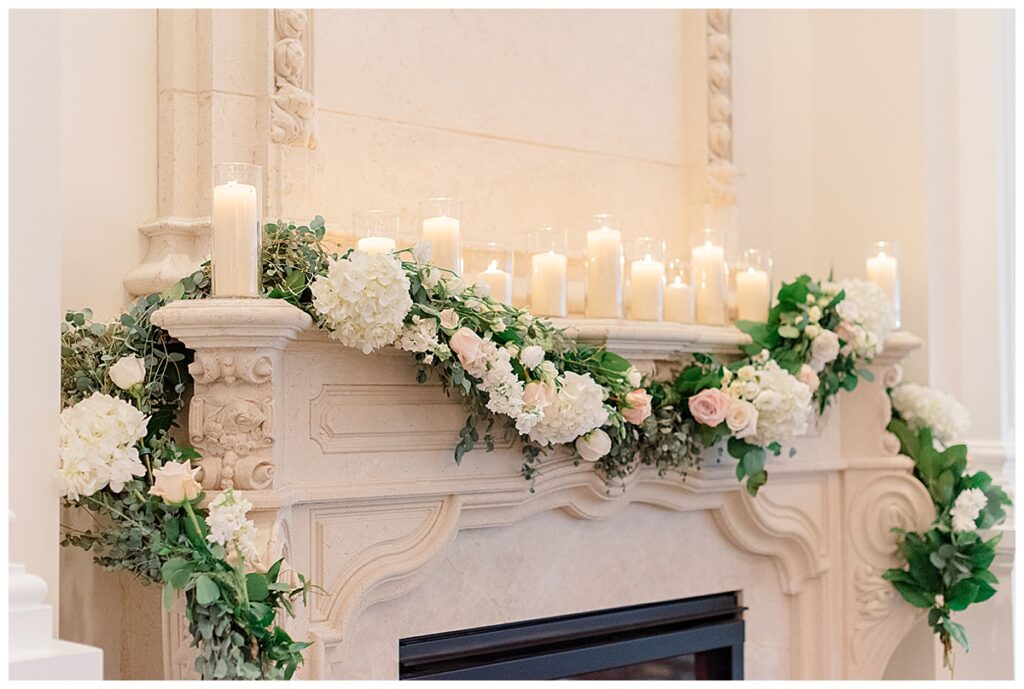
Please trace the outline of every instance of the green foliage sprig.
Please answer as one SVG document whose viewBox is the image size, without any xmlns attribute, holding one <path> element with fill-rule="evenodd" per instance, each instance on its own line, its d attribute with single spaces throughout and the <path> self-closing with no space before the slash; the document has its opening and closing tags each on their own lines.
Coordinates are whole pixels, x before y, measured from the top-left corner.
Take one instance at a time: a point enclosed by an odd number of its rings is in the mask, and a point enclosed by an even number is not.
<svg viewBox="0 0 1024 689">
<path fill-rule="evenodd" d="M 883 575 L 910 605 L 929 610 L 928 622 L 944 648 L 944 666 L 953 670 L 952 641 L 956 642 L 969 651 L 970 645 L 965 629 L 952 619 L 952 613 L 989 599 L 996 593 L 997 578 L 990 569 L 1002 534 L 986 539 L 975 530 L 957 532 L 953 527 L 951 513 L 960 494 L 969 489 L 979 489 L 985 496 L 987 503 L 974 523 L 977 529 L 986 530 L 1005 521 L 1005 507 L 1011 504 L 1010 499 L 986 472 L 967 473 L 967 447 L 961 444 L 938 448 L 928 427 L 921 427 L 916 432 L 897 414 L 887 427 L 900 440 L 901 452 L 915 461 L 915 474 L 927 489 L 936 509 L 936 516 L 930 528 L 922 533 L 894 529 L 900 538 L 899 549 L 906 561 L 905 567 L 888 569 Z"/>
</svg>

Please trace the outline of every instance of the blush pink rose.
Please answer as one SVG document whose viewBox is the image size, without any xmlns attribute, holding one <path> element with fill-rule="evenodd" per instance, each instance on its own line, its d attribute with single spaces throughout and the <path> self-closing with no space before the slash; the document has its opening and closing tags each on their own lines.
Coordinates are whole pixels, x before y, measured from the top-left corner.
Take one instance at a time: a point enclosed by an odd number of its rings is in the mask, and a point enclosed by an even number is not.
<svg viewBox="0 0 1024 689">
<path fill-rule="evenodd" d="M 797 374 L 797 379 L 804 383 L 810 390 L 812 394 L 818 389 L 820 382 L 818 375 L 811 366 L 807 364 L 803 364 Z"/>
<path fill-rule="evenodd" d="M 456 331 L 452 336 L 449 344 L 450 348 L 458 357 L 464 368 L 470 368 L 480 357 L 482 353 L 483 339 L 474 332 L 468 328 L 463 327 Z"/>
<path fill-rule="evenodd" d="M 644 388 L 638 388 L 627 394 L 625 398 L 626 407 L 621 410 L 622 414 L 626 421 L 635 425 L 640 425 L 651 413 L 651 397 Z"/>
<path fill-rule="evenodd" d="M 538 382 L 534 381 L 525 385 L 522 398 L 524 406 L 531 406 L 542 409 L 553 403 L 557 394 L 556 386 L 551 382 Z"/>
<path fill-rule="evenodd" d="M 729 398 L 717 388 L 708 388 L 690 397 L 688 401 L 688 407 L 695 420 L 704 425 L 712 427 L 717 426 L 725 420 L 729 407 Z"/>
<path fill-rule="evenodd" d="M 856 332 L 852 323 L 844 320 L 840 322 L 836 329 L 836 334 L 844 343 L 840 349 L 840 353 L 844 355 L 849 355 L 853 349 L 853 345 L 856 341 Z"/>
</svg>

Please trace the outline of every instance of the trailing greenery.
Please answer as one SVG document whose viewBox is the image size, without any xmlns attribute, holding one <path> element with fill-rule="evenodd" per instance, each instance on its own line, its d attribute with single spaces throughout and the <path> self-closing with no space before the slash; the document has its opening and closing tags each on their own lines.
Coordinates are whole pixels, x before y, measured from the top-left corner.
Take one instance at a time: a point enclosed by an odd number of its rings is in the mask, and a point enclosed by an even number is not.
<svg viewBox="0 0 1024 689">
<path fill-rule="evenodd" d="M 518 440 L 523 453 L 522 474 L 533 482 L 550 447 L 533 439 L 512 416 L 497 412 L 479 370 L 472 374 L 452 348 L 460 330 L 501 349 L 519 386 L 550 384 L 575 375 L 588 377 L 604 390 L 607 422 L 580 436 L 568 453 L 577 464 L 589 460 L 611 490 L 621 486 L 641 465 L 684 478 L 697 468 L 710 448 L 736 458 L 736 475 L 752 496 L 768 481 L 768 458 L 780 455 L 798 424 L 767 417 L 775 407 L 760 408 L 762 427 L 774 424 L 782 443 L 756 431 L 755 393 L 744 393 L 735 381 L 756 380 L 785 402 L 786 387 L 802 382 L 800 402 L 823 412 L 840 391 L 855 390 L 859 379 L 872 380 L 867 368 L 877 344 L 858 322 L 844 289 L 803 276 L 782 286 L 765 323 L 738 322 L 753 341 L 730 363 L 698 352 L 671 381 L 644 379 L 626 358 L 605 349 L 576 343 L 549 322 L 496 300 L 405 249 L 395 253 L 408 284 L 411 305 L 400 324 L 409 341 L 396 343 L 415 357 L 418 383 L 437 379 L 446 393 L 463 401 L 468 416 L 453 450 L 456 464 L 475 448 L 493 449 L 499 441 Z M 146 470 L 115 491 L 109 486 L 80 496 L 74 503 L 93 517 L 96 526 L 84 530 L 66 529 L 62 543 L 90 550 L 99 566 L 130 571 L 147 583 L 164 582 L 166 603 L 179 592 L 184 594 L 190 633 L 199 652 L 195 667 L 205 679 L 288 679 L 295 673 L 307 642 L 293 640 L 277 622 L 314 588 L 301 574 L 281 572 L 281 560 L 260 572 L 237 545 L 231 554 L 211 536 L 211 512 L 202 494 L 174 503 L 149 493 L 172 463 L 188 467 L 198 454 L 174 441 L 174 423 L 188 393 L 190 350 L 151 323 L 151 314 L 171 301 L 209 296 L 209 264 L 162 292 L 139 299 L 111 324 L 94 322 L 91 311 L 68 312 L 62 325 L 62 402 L 69 409 L 98 393 L 128 402 L 150 419 L 136 450 Z M 967 647 L 966 634 L 949 614 L 994 595 L 995 578 L 989 570 L 998 540 L 952 530 L 952 515 L 963 492 L 977 487 L 988 500 L 975 525 L 982 530 L 1002 521 L 1008 498 L 984 473 L 966 475 L 966 447 L 936 448 L 927 426 L 913 430 L 897 416 L 890 425 L 936 505 L 936 520 L 925 534 L 901 533 L 900 550 L 909 564 L 884 575 L 910 604 L 929 609 L 929 621 L 943 643 L 950 664 L 952 639 Z M 334 254 L 323 247 L 324 221 L 318 216 L 304 227 L 282 222 L 265 225 L 262 250 L 263 297 L 285 300 L 311 314 L 321 327 L 329 327 L 315 305 L 315 288 L 337 262 L 349 260 L 353 253 Z M 110 369 L 132 356 L 144 362 L 145 380 L 124 390 L 113 382 Z M 524 365 L 519 355 L 528 348 L 543 349 L 543 365 Z M 724 414 L 724 399 L 749 415 L 746 426 Z M 603 452 L 579 445 L 598 432 L 606 435 Z M 694 413 L 694 398 L 709 397 L 709 411 Z M 415 338 L 421 325 L 430 342 L 420 347 Z"/>
</svg>

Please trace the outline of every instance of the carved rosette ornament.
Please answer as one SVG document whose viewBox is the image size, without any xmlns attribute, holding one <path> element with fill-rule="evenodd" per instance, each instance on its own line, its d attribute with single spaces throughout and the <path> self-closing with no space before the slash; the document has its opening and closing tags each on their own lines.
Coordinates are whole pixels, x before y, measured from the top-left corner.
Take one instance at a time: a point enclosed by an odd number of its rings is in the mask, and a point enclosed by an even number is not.
<svg viewBox="0 0 1024 689">
<path fill-rule="evenodd" d="M 309 14 L 307 10 L 297 9 L 276 9 L 274 13 L 275 42 L 273 51 L 274 73 L 274 92 L 271 98 L 271 138 L 274 143 L 313 149 L 317 146 L 316 129 L 316 100 L 309 88 L 311 81 L 307 55 L 311 35 Z"/>
<path fill-rule="evenodd" d="M 203 457 L 196 462 L 201 468 L 201 482 L 205 489 L 260 489 L 268 487 L 274 478 L 275 468 L 270 452 L 274 442 L 274 399 L 271 381 L 272 365 L 270 357 L 260 352 L 215 351 L 199 352 L 189 369 L 198 389 L 190 404 L 189 433 L 191 442 Z"/>
<path fill-rule="evenodd" d="M 731 76 L 731 11 L 727 9 L 709 9 L 706 13 L 707 35 L 708 133 L 708 203 L 717 206 L 733 205 L 736 199 L 735 188 L 736 168 L 732 161 Z"/>
</svg>

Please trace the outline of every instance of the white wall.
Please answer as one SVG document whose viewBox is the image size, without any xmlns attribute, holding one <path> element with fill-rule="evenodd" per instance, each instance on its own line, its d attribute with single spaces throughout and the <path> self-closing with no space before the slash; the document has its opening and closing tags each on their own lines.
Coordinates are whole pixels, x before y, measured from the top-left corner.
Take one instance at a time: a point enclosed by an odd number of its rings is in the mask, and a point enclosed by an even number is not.
<svg viewBox="0 0 1024 689">
<path fill-rule="evenodd" d="M 100 319 L 116 315 L 127 298 L 121 280 L 139 262 L 141 240 L 137 227 L 156 216 L 157 78 L 157 39 L 156 10 L 62 11 L 61 142 L 63 163 L 65 220 L 61 227 L 62 307 L 78 309 L 89 305 Z"/>
<path fill-rule="evenodd" d="M 900 242 L 903 327 L 925 339 L 924 347 L 907 360 L 905 378 L 951 392 L 967 405 L 974 422 L 966 437 L 973 465 L 1001 476 L 1004 462 L 1010 462 L 1003 479 L 1012 484 L 1013 403 L 1013 198 L 1012 13 L 1008 11 L 828 10 L 761 11 L 741 10 L 734 12 L 734 148 L 739 174 L 740 233 L 744 244 L 772 248 L 780 279 L 790 279 L 802 271 L 824 277 L 832 266 L 839 277 L 863 277 L 865 247 L 876 238 Z M 1001 594 L 963 616 L 978 644 L 972 653 L 958 659 L 958 679 L 1012 677 L 1010 571 L 1007 564 Z M 935 648 L 926 629 L 917 629 L 904 645 L 904 663 L 890 669 L 892 677 L 935 677 Z"/>
<path fill-rule="evenodd" d="M 53 46 L 48 37 L 59 34 L 62 20 L 59 12 L 11 11 L 10 16 L 10 115 L 9 329 L 9 488 L 10 506 L 17 518 L 11 530 L 10 559 L 25 564 L 29 572 L 45 578 L 48 588 L 47 601 L 59 613 L 59 504 L 57 479 L 60 396 L 59 362 L 60 350 L 60 245 L 52 236 L 62 223 L 60 115 L 61 46 Z"/>
</svg>

